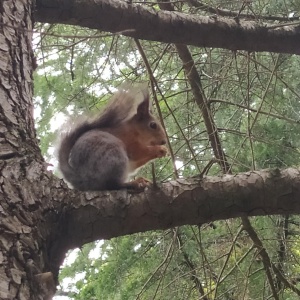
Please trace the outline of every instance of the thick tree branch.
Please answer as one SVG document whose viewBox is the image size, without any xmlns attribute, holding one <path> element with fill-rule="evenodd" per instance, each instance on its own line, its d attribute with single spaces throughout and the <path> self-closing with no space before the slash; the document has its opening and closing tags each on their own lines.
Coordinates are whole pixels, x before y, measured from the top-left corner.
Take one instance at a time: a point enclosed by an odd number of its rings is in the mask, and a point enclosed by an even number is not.
<svg viewBox="0 0 300 300">
<path fill-rule="evenodd" d="M 36 21 L 48 23 L 58 23 L 83 26 L 104 31 L 119 33 L 136 38 L 161 42 L 191 45 L 203 47 L 223 48 L 233 50 L 262 51 L 285 53 L 300 54 L 300 26 L 290 26 L 270 27 L 250 21 L 244 21 L 236 19 L 230 19 L 218 16 L 206 16 L 190 15 L 178 12 L 158 11 L 154 9 L 150 9 L 143 5 L 131 4 L 124 1 L 116 0 L 37 0 L 35 15 Z"/>
<path fill-rule="evenodd" d="M 66 250 L 99 239 L 107 239 L 128 234 L 150 230 L 164 229 L 187 224 L 194 225 L 201 224 L 213 221 L 243 216 L 251 216 L 281 214 L 300 214 L 300 171 L 296 169 L 287 169 L 285 170 L 268 170 L 248 172 L 236 175 L 225 175 L 221 177 L 212 177 L 185 179 L 181 179 L 162 184 L 161 189 L 150 189 L 141 194 L 135 195 L 129 195 L 126 191 L 110 192 L 79 193 L 74 190 L 62 191 L 60 185 L 55 188 L 55 184 L 50 192 L 53 198 L 52 207 L 48 214 L 52 221 L 52 227 L 55 232 L 52 237 L 50 254 L 52 263 L 59 267 Z M 61 199 L 63 195 L 69 195 L 63 200 Z M 59 212 L 59 217 L 52 217 Z"/>
</svg>

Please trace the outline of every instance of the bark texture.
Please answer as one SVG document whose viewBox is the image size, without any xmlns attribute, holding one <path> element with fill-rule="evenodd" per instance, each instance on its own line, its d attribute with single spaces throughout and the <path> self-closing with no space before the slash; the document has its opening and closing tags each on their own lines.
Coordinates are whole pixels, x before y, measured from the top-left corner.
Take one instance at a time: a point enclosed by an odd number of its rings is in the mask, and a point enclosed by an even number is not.
<svg viewBox="0 0 300 300">
<path fill-rule="evenodd" d="M 65 219 L 68 223 L 66 229 L 75 246 L 79 246 L 82 239 L 89 241 L 89 236 L 95 236 L 92 238 L 110 238 L 121 235 L 156 229 L 163 229 L 186 224 L 197 225 L 217 220 L 239 217 L 245 215 L 249 216 L 300 213 L 300 172 L 296 169 L 286 169 L 282 171 L 278 170 L 268 170 L 256 171 L 233 175 L 225 175 L 221 177 L 211 177 L 184 179 L 180 179 L 162 184 L 160 189 L 150 189 L 139 195 L 131 195 L 124 191 L 105 193 L 78 193 L 74 191 L 69 191 L 70 208 L 65 211 Z M 93 227 L 85 228 L 83 226 L 96 222 Z M 97 230 L 96 236 L 91 234 L 91 230 Z M 85 215 L 90 216 L 85 219 Z"/>
<path fill-rule="evenodd" d="M 187 224 L 198 225 L 212 221 L 238 217 L 279 214 L 295 214 L 300 213 L 300 171 L 296 169 L 287 169 L 285 170 L 267 170 L 251 172 L 234 175 L 225 175 L 221 177 L 211 177 L 184 179 L 180 179 L 162 184 L 159 189 L 148 189 L 144 193 L 136 195 L 129 194 L 125 191 L 111 192 L 97 192 L 81 193 L 63 188 L 59 183 L 55 186 L 54 181 L 51 185 L 52 209 L 48 214 L 47 219 L 57 220 L 52 225 L 60 230 L 51 238 L 51 246 L 48 250 L 52 264 L 54 269 L 58 268 L 66 250 L 99 239 L 108 239 L 118 236 L 151 230 L 164 229 Z M 56 214 L 64 207 L 60 218 Z"/>
<path fill-rule="evenodd" d="M 48 299 L 55 290 L 55 286 L 52 273 L 44 271 L 49 269 L 45 239 L 47 235 L 42 226 L 35 226 L 41 219 L 43 208 L 43 200 L 47 206 L 51 198 L 43 198 L 45 186 L 40 185 L 40 180 L 47 175 L 43 167 L 43 162 L 36 139 L 33 119 L 32 90 L 32 74 L 33 58 L 31 46 L 32 34 L 32 5 L 31 1 L 14 0 L 16 1 L 0 1 L 0 58 L 0 299 Z"/>
<path fill-rule="evenodd" d="M 125 1 L 117 0 L 37 0 L 37 5 L 35 13 L 35 17 L 37 21 L 47 23 L 59 23 L 83 26 L 94 29 L 116 33 L 118 32 L 135 38 L 170 43 L 192 45 L 202 47 L 223 48 L 232 50 L 263 51 L 285 53 L 300 54 L 300 28 L 299 24 L 294 26 L 282 26 L 274 27 L 252 21 L 246 21 L 236 18 L 229 19 L 215 15 L 211 16 L 190 15 L 178 12 L 158 11 L 154 9 L 150 9 L 143 5 L 132 4 Z"/>
</svg>

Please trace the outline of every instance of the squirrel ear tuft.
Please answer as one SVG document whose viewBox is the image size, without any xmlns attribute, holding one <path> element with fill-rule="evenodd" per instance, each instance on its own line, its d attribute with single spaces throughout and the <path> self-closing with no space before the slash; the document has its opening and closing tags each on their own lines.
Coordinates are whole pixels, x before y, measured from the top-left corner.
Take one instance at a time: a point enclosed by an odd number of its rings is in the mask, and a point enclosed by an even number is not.
<svg viewBox="0 0 300 300">
<path fill-rule="evenodd" d="M 147 93 L 144 97 L 143 101 L 138 105 L 137 110 L 137 115 L 140 117 L 144 117 L 149 116 L 150 112 L 149 109 L 150 100 L 149 98 L 149 94 Z"/>
</svg>

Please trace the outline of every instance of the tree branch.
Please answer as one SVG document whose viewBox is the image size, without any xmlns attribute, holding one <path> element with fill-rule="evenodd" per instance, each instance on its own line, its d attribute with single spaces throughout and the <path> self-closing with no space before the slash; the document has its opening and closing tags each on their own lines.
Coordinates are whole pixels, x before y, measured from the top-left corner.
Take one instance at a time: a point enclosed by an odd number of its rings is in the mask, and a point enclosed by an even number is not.
<svg viewBox="0 0 300 300">
<path fill-rule="evenodd" d="M 260 257 L 261 256 L 262 260 L 266 273 L 274 299 L 278 299 L 279 300 L 279 298 L 271 272 L 272 269 L 274 273 L 275 273 L 279 281 L 280 280 L 283 284 L 284 282 L 285 287 L 289 288 L 299 296 L 300 296 L 300 291 L 294 284 L 290 283 L 280 271 L 272 262 L 269 256 L 269 255 L 264 247 L 262 242 L 253 228 L 248 218 L 242 218 L 242 223 L 244 228 L 247 232 L 249 236 L 252 240 L 255 246 L 259 252 Z"/>
<path fill-rule="evenodd" d="M 181 60 L 183 64 L 184 69 L 194 97 L 203 117 L 204 122 L 210 143 L 214 154 L 224 174 L 229 172 L 230 170 L 229 164 L 228 164 L 225 153 L 222 148 L 218 132 L 213 117 L 203 90 L 199 74 L 197 70 L 191 53 L 186 45 L 175 44 L 176 49 Z M 174 9 L 173 5 L 167 1 L 165 2 L 159 1 L 159 7 L 164 10 L 173 11 Z"/>
<path fill-rule="evenodd" d="M 118 236 L 151 230 L 164 229 L 187 224 L 196 225 L 213 221 L 244 216 L 251 216 L 281 214 L 300 214 L 300 171 L 296 169 L 286 169 L 284 170 L 266 170 L 243 173 L 236 175 L 225 175 L 221 177 L 211 177 L 184 179 L 180 179 L 162 184 L 160 189 L 148 189 L 144 193 L 135 195 L 128 194 L 127 191 L 82 193 L 76 191 L 59 188 L 55 190 L 54 185 L 50 192 L 52 196 L 51 209 L 47 214 L 52 221 L 54 233 L 51 239 L 50 261 L 58 268 L 66 251 L 71 248 L 79 247 L 85 243 L 100 239 L 108 239 Z M 69 195 L 62 201 L 62 194 Z M 59 221 L 53 222 L 54 218 Z"/>
<path fill-rule="evenodd" d="M 237 19 L 230 19 L 219 16 L 209 16 L 189 15 L 184 13 L 163 11 L 158 11 L 148 8 L 144 5 L 131 4 L 124 1 L 116 0 L 36 0 L 35 21 L 47 23 L 59 23 L 73 25 L 83 26 L 94 29 L 116 33 L 121 33 L 135 38 L 170 43 L 192 45 L 202 47 L 224 48 L 231 50 L 264 51 L 284 53 L 300 54 L 300 26 L 286 26 L 273 28 L 251 21 L 245 21 Z"/>
<path fill-rule="evenodd" d="M 244 18 L 250 20 L 262 20 L 277 21 L 284 22 L 299 21 L 300 19 L 298 16 L 288 17 L 289 16 L 283 17 L 279 16 L 261 15 L 252 14 L 246 13 L 242 13 L 239 11 L 234 11 L 226 9 L 221 9 L 217 7 L 210 6 L 197 0 L 187 0 L 187 3 L 191 6 L 203 11 L 205 11 L 221 16 L 233 17 L 234 19 L 235 17 Z"/>
<path fill-rule="evenodd" d="M 269 256 L 260 239 L 259 239 L 257 234 L 253 228 L 248 218 L 242 218 L 242 223 L 244 228 L 247 232 L 252 240 L 259 253 L 259 254 L 262 258 L 262 260 L 266 274 L 273 297 L 275 300 L 279 300 L 279 296 L 278 296 L 274 282 L 271 271 L 272 269 L 272 264 Z"/>
</svg>

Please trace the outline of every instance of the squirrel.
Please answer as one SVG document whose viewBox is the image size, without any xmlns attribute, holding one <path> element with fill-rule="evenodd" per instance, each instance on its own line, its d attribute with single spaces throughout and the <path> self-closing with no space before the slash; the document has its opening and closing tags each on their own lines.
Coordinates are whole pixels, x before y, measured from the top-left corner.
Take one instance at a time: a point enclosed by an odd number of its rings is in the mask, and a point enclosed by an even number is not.
<svg viewBox="0 0 300 300">
<path fill-rule="evenodd" d="M 128 181 L 130 177 L 136 173 L 139 168 L 151 160 L 166 156 L 168 152 L 166 145 L 166 134 L 162 126 L 155 117 L 151 114 L 150 105 L 149 93 L 147 88 L 127 88 L 123 87 L 112 98 L 107 106 L 99 116 L 92 120 L 88 119 L 80 123 L 63 135 L 58 152 L 58 157 L 59 167 L 65 179 L 76 189 L 83 191 L 116 190 L 126 188 L 130 190 L 143 190 L 149 183 L 148 179 L 140 178 L 132 181 Z M 142 94 L 142 99 L 138 101 L 138 95 Z"/>
</svg>

